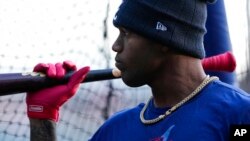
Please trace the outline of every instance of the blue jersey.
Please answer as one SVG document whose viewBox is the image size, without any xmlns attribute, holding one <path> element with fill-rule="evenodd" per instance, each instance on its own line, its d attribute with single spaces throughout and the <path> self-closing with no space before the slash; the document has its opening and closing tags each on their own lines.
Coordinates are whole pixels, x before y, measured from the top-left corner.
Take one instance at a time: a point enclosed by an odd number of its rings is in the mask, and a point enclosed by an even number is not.
<svg viewBox="0 0 250 141">
<path fill-rule="evenodd" d="M 139 116 L 144 104 L 140 104 L 136 107 L 131 109 L 122 111 L 116 114 L 106 121 L 98 130 L 90 140 L 91 141 L 187 141 L 185 140 L 194 141 L 228 141 L 230 136 L 230 125 L 235 124 L 250 124 L 250 95 L 243 91 L 233 87 L 218 80 L 216 80 L 207 85 L 200 93 L 180 107 L 178 109 L 162 120 L 152 125 L 146 125 L 141 122 Z M 156 108 L 151 100 L 144 115 L 145 119 L 152 119 L 164 113 L 169 108 Z"/>
</svg>

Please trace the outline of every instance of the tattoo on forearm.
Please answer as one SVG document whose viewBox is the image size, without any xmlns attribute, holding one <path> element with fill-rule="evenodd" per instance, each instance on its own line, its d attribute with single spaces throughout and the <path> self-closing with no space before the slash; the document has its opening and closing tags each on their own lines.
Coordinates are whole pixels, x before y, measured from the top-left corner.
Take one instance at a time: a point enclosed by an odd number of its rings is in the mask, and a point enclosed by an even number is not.
<svg viewBox="0 0 250 141">
<path fill-rule="evenodd" d="M 31 136 L 30 140 L 33 141 L 56 141 L 56 123 L 52 121 L 48 120 L 31 119 L 30 120 L 30 126 L 31 130 L 30 132 Z"/>
</svg>

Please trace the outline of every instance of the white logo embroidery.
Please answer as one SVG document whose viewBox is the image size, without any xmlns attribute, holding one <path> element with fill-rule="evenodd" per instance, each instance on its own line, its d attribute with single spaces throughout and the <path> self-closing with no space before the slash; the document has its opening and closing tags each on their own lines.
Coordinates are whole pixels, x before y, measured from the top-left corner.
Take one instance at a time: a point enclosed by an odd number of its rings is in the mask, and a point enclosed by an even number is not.
<svg viewBox="0 0 250 141">
<path fill-rule="evenodd" d="M 167 27 L 160 22 L 157 22 L 156 26 L 156 30 L 167 31 Z"/>
<path fill-rule="evenodd" d="M 114 20 L 118 19 L 117 18 L 117 15 L 115 15 L 113 19 Z"/>
<path fill-rule="evenodd" d="M 43 106 L 39 105 L 29 105 L 29 111 L 34 112 L 43 112 Z"/>
</svg>

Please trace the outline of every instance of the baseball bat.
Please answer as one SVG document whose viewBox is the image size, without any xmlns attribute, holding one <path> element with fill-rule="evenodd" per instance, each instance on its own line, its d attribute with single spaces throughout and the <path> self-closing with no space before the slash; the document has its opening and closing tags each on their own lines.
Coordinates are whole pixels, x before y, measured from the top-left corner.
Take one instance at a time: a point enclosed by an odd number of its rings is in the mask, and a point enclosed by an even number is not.
<svg viewBox="0 0 250 141">
<path fill-rule="evenodd" d="M 26 92 L 35 91 L 44 88 L 66 83 L 69 79 L 73 72 L 68 72 L 63 79 L 54 79 L 46 77 L 44 74 L 34 72 L 30 72 L 28 73 L 10 73 L 0 74 L 0 96 L 1 96 Z M 236 66 L 236 62 L 232 53 L 228 52 L 225 53 L 203 59 L 202 61 L 202 65 L 205 70 L 231 71 L 230 72 L 234 70 Z M 86 77 L 82 83 L 97 81 L 113 79 L 118 78 L 120 78 L 120 71 L 115 69 L 103 69 L 101 70 L 93 70 L 89 71 Z"/>
</svg>

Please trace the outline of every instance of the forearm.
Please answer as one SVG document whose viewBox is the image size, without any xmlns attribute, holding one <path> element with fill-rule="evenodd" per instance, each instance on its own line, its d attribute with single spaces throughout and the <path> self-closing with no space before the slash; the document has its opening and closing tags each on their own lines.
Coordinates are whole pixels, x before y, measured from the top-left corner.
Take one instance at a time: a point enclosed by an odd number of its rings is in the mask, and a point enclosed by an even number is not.
<svg viewBox="0 0 250 141">
<path fill-rule="evenodd" d="M 46 120 L 34 119 L 30 118 L 30 141 L 54 141 L 58 140 L 56 138 L 56 123 L 54 121 L 50 120 Z"/>
</svg>

